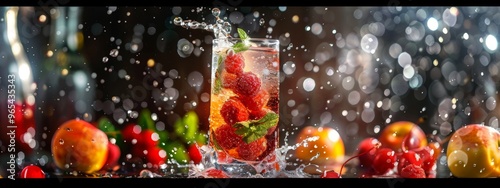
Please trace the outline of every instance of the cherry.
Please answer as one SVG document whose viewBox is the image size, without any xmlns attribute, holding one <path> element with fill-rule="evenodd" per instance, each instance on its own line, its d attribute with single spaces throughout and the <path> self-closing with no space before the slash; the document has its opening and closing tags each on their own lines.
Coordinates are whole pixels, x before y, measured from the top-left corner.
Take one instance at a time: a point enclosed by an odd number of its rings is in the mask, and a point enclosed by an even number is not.
<svg viewBox="0 0 500 188">
<path fill-rule="evenodd" d="M 138 141 L 142 142 L 139 144 L 146 149 L 153 147 L 158 145 L 159 141 L 159 134 L 152 130 L 148 129 L 144 130 L 140 133 L 142 138 Z"/>
<path fill-rule="evenodd" d="M 19 176 L 21 178 L 45 178 L 45 174 L 43 170 L 39 167 L 35 165 L 31 164 L 32 165 L 25 166 L 22 170 Z"/>
<path fill-rule="evenodd" d="M 340 171 L 341 173 L 344 167 L 347 163 L 348 162 L 353 159 L 357 157 L 359 157 L 366 154 L 372 150 L 374 150 L 378 149 L 381 145 L 381 143 L 379 142 L 377 143 L 375 143 L 370 149 L 356 155 L 351 157 L 344 162 L 341 167 Z M 325 170 L 320 176 L 320 178 L 341 178 L 341 175 L 335 171 L 333 170 Z"/>
<path fill-rule="evenodd" d="M 363 139 L 358 146 L 358 153 L 362 153 L 369 152 L 364 155 L 359 156 L 359 162 L 361 167 L 366 169 L 371 167 L 373 163 L 373 161 L 377 152 L 377 150 L 375 149 L 371 149 L 377 144 L 381 144 L 379 140 L 373 137 L 370 137 Z"/>
<path fill-rule="evenodd" d="M 373 161 L 372 167 L 378 175 L 386 174 L 388 172 L 395 167 L 395 163 L 397 159 L 396 152 L 393 150 L 389 148 L 380 148 L 377 152 L 377 153 Z"/>
<path fill-rule="evenodd" d="M 147 152 L 146 157 L 147 161 L 154 165 L 154 166 L 159 165 L 165 164 L 167 159 L 167 152 L 158 146 L 154 146 L 148 149 L 147 148 Z"/>
<path fill-rule="evenodd" d="M 123 128 L 122 133 L 122 134 L 124 141 L 125 141 L 131 145 L 135 144 L 140 141 L 142 137 L 141 134 L 142 130 L 141 126 L 137 124 L 131 123 L 132 124 L 128 124 Z"/>
</svg>

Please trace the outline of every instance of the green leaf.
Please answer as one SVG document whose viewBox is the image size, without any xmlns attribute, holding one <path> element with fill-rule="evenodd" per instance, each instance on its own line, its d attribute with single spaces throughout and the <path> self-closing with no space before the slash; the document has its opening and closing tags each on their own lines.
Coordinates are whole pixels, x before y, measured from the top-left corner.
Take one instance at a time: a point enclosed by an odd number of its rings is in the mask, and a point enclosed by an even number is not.
<svg viewBox="0 0 500 188">
<path fill-rule="evenodd" d="M 246 32 L 242 29 L 241 28 L 237 28 L 237 31 L 240 39 L 245 40 L 249 39 L 249 37 Z"/>
<path fill-rule="evenodd" d="M 239 37 L 241 40 L 241 42 L 236 43 L 233 47 L 234 52 L 236 53 L 244 51 L 248 49 L 249 49 L 249 47 L 247 43 L 250 38 L 244 30 L 240 28 L 237 29 L 237 30 Z"/>
<path fill-rule="evenodd" d="M 278 125 L 277 124 L 279 119 L 279 115 L 273 112 L 269 112 L 262 118 L 258 120 L 252 120 L 235 123 L 233 126 L 237 129 L 235 134 L 241 135 L 246 143 L 250 143 L 261 138 L 267 134 L 268 130 L 269 129 L 274 127 Z"/>
<path fill-rule="evenodd" d="M 138 123 L 141 127 L 141 128 L 145 130 L 148 129 L 155 131 L 156 131 L 156 129 L 154 121 L 152 119 L 151 115 L 152 115 L 150 110 L 148 109 L 143 109 L 140 114 L 139 116 Z"/>
<path fill-rule="evenodd" d="M 213 89 L 215 94 L 217 94 L 221 91 L 222 87 L 222 82 L 221 78 L 222 70 L 224 66 L 223 63 L 224 63 L 223 59 L 226 58 L 221 55 L 220 54 L 218 59 L 217 66 L 217 67 L 215 75 L 215 84 Z"/>
<path fill-rule="evenodd" d="M 199 120 L 197 115 L 196 112 L 192 111 L 188 111 L 190 112 L 187 112 L 183 119 L 184 123 L 187 127 L 185 134 L 185 141 L 187 142 L 191 142 L 196 140 L 196 135 L 198 131 L 199 127 Z"/>
<path fill-rule="evenodd" d="M 196 135 L 196 139 L 195 142 L 201 145 L 203 145 L 207 144 L 207 134 L 202 132 L 198 132 Z"/>
<path fill-rule="evenodd" d="M 104 132 L 108 137 L 110 139 L 114 138 L 116 142 L 115 142 L 120 148 L 124 148 L 122 135 L 120 130 L 117 130 L 113 123 L 106 117 L 105 118 L 104 116 L 100 118 L 97 123 L 98 128 Z"/>
<path fill-rule="evenodd" d="M 172 162 L 176 162 L 179 164 L 187 164 L 190 160 L 189 154 L 188 153 L 183 143 L 182 143 L 178 141 L 175 141 L 165 144 L 165 146 L 159 146 L 162 147 L 167 153 L 169 161 L 170 160 L 175 160 Z"/>
</svg>

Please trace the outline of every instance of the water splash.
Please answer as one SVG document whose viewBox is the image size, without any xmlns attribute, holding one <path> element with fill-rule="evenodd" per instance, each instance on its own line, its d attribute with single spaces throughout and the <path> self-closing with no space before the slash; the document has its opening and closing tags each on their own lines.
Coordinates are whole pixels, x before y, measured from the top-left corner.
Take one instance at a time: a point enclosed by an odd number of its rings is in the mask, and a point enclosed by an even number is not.
<svg viewBox="0 0 500 188">
<path fill-rule="evenodd" d="M 179 17 L 175 17 L 173 21 L 175 25 L 181 26 L 187 29 L 202 29 L 207 31 L 214 32 L 216 38 L 228 38 L 230 37 L 230 33 L 232 29 L 231 25 L 229 22 L 225 21 L 219 17 L 221 12 L 219 8 L 213 8 L 212 10 L 212 14 L 216 19 L 216 23 L 212 24 L 208 24 L 204 22 L 200 22 L 192 20 L 183 20 L 183 19 Z"/>
</svg>

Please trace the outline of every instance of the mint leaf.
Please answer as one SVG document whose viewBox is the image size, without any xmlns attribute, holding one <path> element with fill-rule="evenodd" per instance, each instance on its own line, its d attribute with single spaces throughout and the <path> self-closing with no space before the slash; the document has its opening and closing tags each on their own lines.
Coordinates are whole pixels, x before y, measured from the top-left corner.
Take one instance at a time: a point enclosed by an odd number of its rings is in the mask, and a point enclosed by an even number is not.
<svg viewBox="0 0 500 188">
<path fill-rule="evenodd" d="M 215 75 L 215 80 L 214 84 L 215 84 L 213 89 L 214 94 L 218 94 L 221 91 L 222 87 L 222 82 L 221 77 L 224 60 L 223 62 L 223 59 L 226 58 L 221 55 L 220 54 L 218 59 L 217 66 L 217 67 Z"/>
<path fill-rule="evenodd" d="M 250 38 L 244 30 L 240 28 L 237 29 L 237 30 L 239 37 L 241 40 L 241 42 L 237 43 L 233 46 L 233 49 L 235 52 L 236 53 L 247 50 L 250 47 L 247 44 L 247 42 Z"/>
<path fill-rule="evenodd" d="M 246 143 L 250 143 L 261 138 L 267 134 L 268 130 L 269 129 L 274 127 L 278 125 L 277 124 L 279 119 L 279 115 L 273 112 L 269 112 L 262 118 L 258 120 L 252 120 L 235 123 L 233 126 L 237 129 L 235 134 L 241 135 L 243 139 Z"/>
<path fill-rule="evenodd" d="M 242 29 L 241 28 L 237 28 L 237 31 L 240 39 L 241 38 L 242 40 L 246 40 L 250 38 L 249 37 L 246 32 Z"/>
</svg>

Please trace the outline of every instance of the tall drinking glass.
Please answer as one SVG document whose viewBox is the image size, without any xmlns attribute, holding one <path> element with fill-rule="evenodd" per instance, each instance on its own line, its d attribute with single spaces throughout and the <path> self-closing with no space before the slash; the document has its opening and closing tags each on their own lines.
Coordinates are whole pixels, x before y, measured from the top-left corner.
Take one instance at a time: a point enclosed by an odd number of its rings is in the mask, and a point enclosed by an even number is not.
<svg viewBox="0 0 500 188">
<path fill-rule="evenodd" d="M 264 176 L 274 176 L 281 166 L 277 163 L 276 150 L 279 144 L 278 126 L 279 114 L 279 41 L 275 39 L 253 38 L 243 40 L 239 38 L 221 38 L 213 40 L 213 44 L 211 79 L 210 121 L 209 130 L 209 144 L 215 151 L 215 167 L 224 171 L 233 177 L 239 177 L 260 174 Z"/>
</svg>

